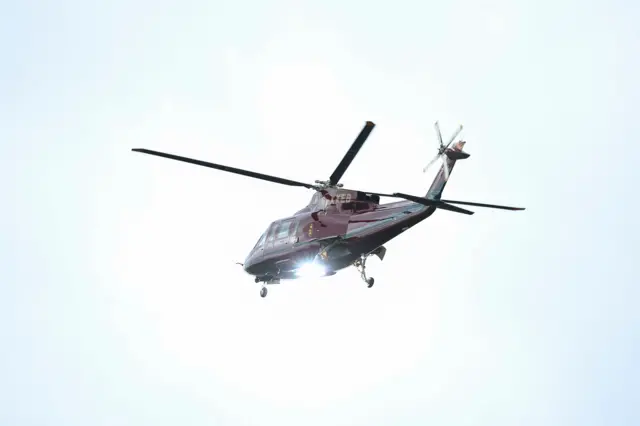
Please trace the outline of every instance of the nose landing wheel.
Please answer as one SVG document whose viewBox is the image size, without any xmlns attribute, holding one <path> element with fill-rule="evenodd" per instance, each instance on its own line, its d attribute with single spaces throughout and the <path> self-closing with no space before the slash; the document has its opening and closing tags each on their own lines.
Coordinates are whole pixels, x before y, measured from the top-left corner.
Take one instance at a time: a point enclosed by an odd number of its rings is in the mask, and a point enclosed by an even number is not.
<svg viewBox="0 0 640 426">
<path fill-rule="evenodd" d="M 268 291 L 266 287 L 262 287 L 260 291 L 260 296 L 263 298 L 267 296 Z"/>
</svg>

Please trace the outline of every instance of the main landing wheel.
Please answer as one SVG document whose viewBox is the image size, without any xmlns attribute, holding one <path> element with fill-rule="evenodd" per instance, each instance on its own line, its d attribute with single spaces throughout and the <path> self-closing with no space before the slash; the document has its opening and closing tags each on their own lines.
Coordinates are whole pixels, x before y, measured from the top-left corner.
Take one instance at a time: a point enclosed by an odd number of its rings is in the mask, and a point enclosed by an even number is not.
<svg viewBox="0 0 640 426">
<path fill-rule="evenodd" d="M 260 291 L 260 296 L 263 298 L 267 296 L 267 292 L 268 292 L 266 287 L 262 287 Z"/>
<path fill-rule="evenodd" d="M 366 283 L 368 288 L 371 288 L 374 284 L 374 278 L 372 277 L 367 277 L 366 270 L 366 263 L 367 255 L 363 256 L 359 259 L 354 262 L 354 266 L 357 268 L 361 275 L 362 280 Z"/>
</svg>

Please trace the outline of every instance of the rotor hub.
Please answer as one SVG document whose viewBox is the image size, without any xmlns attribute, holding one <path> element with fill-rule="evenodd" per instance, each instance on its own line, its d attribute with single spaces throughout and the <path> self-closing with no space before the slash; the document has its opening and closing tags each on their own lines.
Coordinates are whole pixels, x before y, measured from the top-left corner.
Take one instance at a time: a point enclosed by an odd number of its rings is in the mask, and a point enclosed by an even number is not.
<svg viewBox="0 0 640 426">
<path fill-rule="evenodd" d="M 325 190 L 331 188 L 341 188 L 344 186 L 342 183 L 338 183 L 334 184 L 331 181 L 327 180 L 328 181 L 315 180 L 316 185 L 312 188 L 316 190 L 316 191 L 320 191 Z"/>
</svg>

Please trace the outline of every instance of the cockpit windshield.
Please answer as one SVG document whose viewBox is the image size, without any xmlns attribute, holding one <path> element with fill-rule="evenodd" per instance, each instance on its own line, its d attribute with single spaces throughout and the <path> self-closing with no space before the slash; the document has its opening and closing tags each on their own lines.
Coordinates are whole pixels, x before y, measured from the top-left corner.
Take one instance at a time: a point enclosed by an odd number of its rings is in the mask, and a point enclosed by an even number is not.
<svg viewBox="0 0 640 426">
<path fill-rule="evenodd" d="M 267 232 L 263 233 L 254 247 L 254 251 L 255 250 L 262 247 L 264 243 L 266 234 L 266 233 Z"/>
</svg>

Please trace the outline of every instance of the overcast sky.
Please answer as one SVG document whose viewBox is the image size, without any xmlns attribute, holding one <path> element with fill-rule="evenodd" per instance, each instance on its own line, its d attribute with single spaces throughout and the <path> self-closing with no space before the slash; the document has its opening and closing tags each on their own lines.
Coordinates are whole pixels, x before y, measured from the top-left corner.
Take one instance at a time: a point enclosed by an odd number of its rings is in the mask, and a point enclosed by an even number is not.
<svg viewBox="0 0 640 426">
<path fill-rule="evenodd" d="M 640 48 L 639 5 L 631 1 L 431 2 L 312 1 L 227 2 L 198 0 L 93 2 L 66 0 L 14 2 L 3 6 L 0 21 L 0 185 L 2 236 L 0 243 L 0 425 L 219 425 L 632 425 L 640 423 L 640 334 L 637 213 Z M 386 260 L 371 259 L 368 269 L 377 283 L 368 290 L 354 267 L 316 282 L 291 282 L 271 287 L 267 299 L 259 298 L 259 286 L 234 262 L 242 261 L 271 220 L 290 215 L 307 203 L 313 193 L 131 152 L 134 147 L 156 149 L 309 182 L 328 178 L 367 119 L 378 125 L 342 180 L 347 188 L 424 194 L 436 172 L 421 173 L 438 148 L 432 122 L 438 119 L 446 138 L 462 122 L 470 158 L 455 165 L 444 198 L 525 206 L 524 213 L 478 209 L 473 217 L 441 211 L 389 244 Z"/>
</svg>

